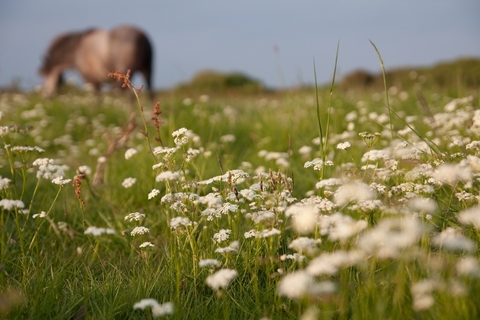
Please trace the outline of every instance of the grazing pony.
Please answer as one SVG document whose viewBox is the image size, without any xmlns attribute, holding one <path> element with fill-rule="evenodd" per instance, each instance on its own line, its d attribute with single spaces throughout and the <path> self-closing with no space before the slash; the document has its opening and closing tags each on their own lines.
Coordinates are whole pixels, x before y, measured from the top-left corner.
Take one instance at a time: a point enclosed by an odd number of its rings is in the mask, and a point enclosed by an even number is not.
<svg viewBox="0 0 480 320">
<path fill-rule="evenodd" d="M 87 83 L 91 84 L 98 91 L 102 83 L 114 80 L 108 77 L 109 72 L 119 71 L 124 75 L 130 68 L 132 77 L 137 71 L 141 73 L 145 79 L 147 88 L 152 99 L 152 66 L 153 54 L 151 44 L 144 32 L 135 27 L 124 25 L 108 31 L 99 29 L 91 29 L 84 31 L 61 34 L 54 39 L 48 49 L 39 72 L 44 78 L 44 94 L 48 96 L 52 95 L 63 81 L 62 73 L 68 69 L 76 69 Z M 122 84 L 117 82 L 118 87 Z"/>
</svg>

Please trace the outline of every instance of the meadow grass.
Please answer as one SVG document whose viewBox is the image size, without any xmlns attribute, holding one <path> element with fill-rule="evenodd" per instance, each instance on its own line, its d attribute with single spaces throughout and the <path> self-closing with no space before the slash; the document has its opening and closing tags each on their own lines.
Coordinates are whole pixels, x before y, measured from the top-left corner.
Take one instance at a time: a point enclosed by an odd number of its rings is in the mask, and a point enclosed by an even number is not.
<svg viewBox="0 0 480 320">
<path fill-rule="evenodd" d="M 387 106 L 384 92 L 338 93 L 330 88 L 309 91 L 245 96 L 159 95 L 159 106 L 142 105 L 143 93 L 133 105 L 120 95 L 63 94 L 47 101 L 35 93 L 22 94 L 2 93 L 0 101 L 0 133 L 3 146 L 0 156 L 0 316 L 13 319 L 127 319 L 164 317 L 176 319 L 471 319 L 480 317 L 476 296 L 480 293 L 479 232 L 480 113 L 478 91 L 471 96 L 454 97 L 422 89 L 429 114 L 419 105 L 416 92 L 388 88 Z"/>
</svg>

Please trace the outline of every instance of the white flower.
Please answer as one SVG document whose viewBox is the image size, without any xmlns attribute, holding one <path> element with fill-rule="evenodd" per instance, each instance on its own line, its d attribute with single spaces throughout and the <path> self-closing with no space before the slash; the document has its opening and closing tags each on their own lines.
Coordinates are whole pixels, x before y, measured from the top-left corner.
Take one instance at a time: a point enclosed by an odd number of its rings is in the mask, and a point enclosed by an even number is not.
<svg viewBox="0 0 480 320">
<path fill-rule="evenodd" d="M 87 235 L 90 234 L 94 236 L 99 236 L 103 234 L 115 234 L 115 230 L 114 230 L 110 228 L 100 228 L 93 226 L 89 226 L 83 233 Z"/>
<path fill-rule="evenodd" d="M 236 270 L 230 269 L 226 268 L 228 269 L 221 269 L 215 273 L 207 277 L 206 282 L 206 284 L 212 288 L 213 290 L 217 291 L 220 289 L 226 289 L 229 285 L 230 283 L 238 274 Z"/>
<path fill-rule="evenodd" d="M 221 248 L 218 248 L 214 251 L 217 253 L 223 253 L 234 252 L 238 252 L 239 246 L 239 241 L 233 241 L 229 246 Z"/>
<path fill-rule="evenodd" d="M 433 291 L 439 286 L 439 283 L 431 279 L 424 279 L 411 285 L 411 291 L 413 299 L 413 308 L 418 311 L 423 310 L 429 309 L 434 303 L 434 299 L 432 295 Z"/>
<path fill-rule="evenodd" d="M 137 179 L 135 178 L 130 177 L 123 180 L 125 181 L 122 182 L 122 186 L 125 188 L 129 188 L 135 184 Z"/>
<path fill-rule="evenodd" d="M 215 242 L 219 243 L 224 241 L 228 239 L 232 231 L 228 229 L 221 229 L 218 233 L 214 234 L 213 239 Z"/>
<path fill-rule="evenodd" d="M 314 231 L 318 217 L 318 213 L 314 206 L 311 205 L 295 204 L 290 206 L 286 209 L 285 214 L 287 217 L 290 216 L 292 217 L 292 225 L 295 231 L 300 234 L 306 234 Z"/>
<path fill-rule="evenodd" d="M 416 197 L 414 198 L 409 200 L 408 205 L 408 206 L 412 211 L 417 212 L 430 213 L 434 213 L 438 208 L 436 201 L 430 198 L 426 198 Z"/>
<path fill-rule="evenodd" d="M 0 207 L 6 210 L 11 210 L 14 208 L 16 208 L 21 209 L 25 207 L 24 203 L 20 200 L 1 199 L 0 202 Z"/>
<path fill-rule="evenodd" d="M 347 204 L 352 201 L 372 200 L 375 196 L 375 192 L 370 189 L 368 185 L 358 180 L 356 180 L 344 185 L 340 186 L 336 191 L 334 195 L 334 201 L 338 206 L 342 206 Z"/>
<path fill-rule="evenodd" d="M 288 274 L 280 280 L 277 289 L 279 295 L 285 296 L 291 299 L 297 299 L 302 297 L 308 294 L 310 288 L 314 280 L 313 276 L 302 270 Z"/>
<path fill-rule="evenodd" d="M 462 235 L 460 230 L 448 227 L 440 233 L 432 237 L 432 244 L 444 248 L 448 250 L 457 251 L 457 250 L 464 251 L 474 251 L 476 246 L 474 242 L 468 238 Z"/>
<path fill-rule="evenodd" d="M 143 242 L 143 243 L 139 245 L 139 248 L 154 247 L 154 245 L 150 242 Z"/>
<path fill-rule="evenodd" d="M 152 315 L 155 319 L 156 318 L 167 315 L 173 314 L 174 310 L 173 303 L 169 302 L 167 302 L 163 304 L 159 304 L 156 299 L 142 299 L 142 300 L 134 304 L 133 309 L 139 309 L 143 310 L 148 307 L 151 307 L 152 311 Z"/>
<path fill-rule="evenodd" d="M 35 146 L 34 147 L 28 146 L 14 146 L 10 148 L 11 151 L 18 152 L 30 152 L 34 151 L 41 152 L 45 152 L 45 150 L 39 147 Z M 11 146 L 7 145 L 6 144 L 5 148 L 9 148 Z"/>
<path fill-rule="evenodd" d="M 351 145 L 348 141 L 346 142 L 345 142 L 337 144 L 337 149 L 344 150 L 345 150 L 351 146 Z"/>
<path fill-rule="evenodd" d="M 51 180 L 52 179 L 60 176 L 64 176 L 65 175 L 64 171 L 68 169 L 68 166 L 62 165 L 58 165 L 54 164 L 54 160 L 53 159 L 43 158 L 38 158 L 40 159 L 36 159 L 33 163 L 33 166 L 37 166 L 38 170 L 36 176 L 38 178 L 42 178 Z"/>
<path fill-rule="evenodd" d="M 58 185 L 63 186 L 68 183 L 72 181 L 71 179 L 63 179 L 63 176 L 59 176 L 55 178 L 52 181 L 52 183 Z"/>
<path fill-rule="evenodd" d="M 90 167 L 89 166 L 83 165 L 84 166 L 79 166 L 77 170 L 77 174 L 82 173 L 88 176 L 89 175 L 90 175 L 92 171 Z"/>
<path fill-rule="evenodd" d="M 155 180 L 158 182 L 165 181 L 177 180 L 181 177 L 181 173 L 179 172 L 166 171 L 157 175 Z"/>
<path fill-rule="evenodd" d="M 375 253 L 382 259 L 398 257 L 404 250 L 413 246 L 420 238 L 427 229 L 422 225 L 418 219 L 409 217 L 407 218 L 386 218 L 377 223 L 374 228 L 370 229 L 361 236 L 358 242 L 358 247 L 369 253 Z"/>
<path fill-rule="evenodd" d="M 31 217 L 34 218 L 34 219 L 38 217 L 41 218 L 43 218 L 47 216 L 46 212 L 42 211 L 40 213 L 36 214 L 35 214 Z"/>
<path fill-rule="evenodd" d="M 137 227 L 136 227 L 130 232 L 131 236 L 135 236 L 140 234 L 141 235 L 149 232 L 149 229 L 145 227 L 141 226 Z"/>
<path fill-rule="evenodd" d="M 247 239 L 249 238 L 256 237 L 258 233 L 259 232 L 253 229 L 251 230 L 250 230 L 244 233 L 244 237 Z"/>
<path fill-rule="evenodd" d="M 124 217 L 124 220 L 127 220 L 131 222 L 134 221 L 138 221 L 144 218 L 145 216 L 145 214 L 137 212 L 133 212 L 135 213 L 131 213 Z"/>
<path fill-rule="evenodd" d="M 157 196 L 160 192 L 158 189 L 153 189 L 148 195 L 148 200 L 149 200 Z"/>
<path fill-rule="evenodd" d="M 217 259 L 204 259 L 199 261 L 199 267 L 215 266 L 219 266 L 220 263 L 219 262 Z"/>
<path fill-rule="evenodd" d="M 220 137 L 220 141 L 224 143 L 235 142 L 236 138 L 233 134 L 226 134 L 228 135 L 224 135 Z"/>
<path fill-rule="evenodd" d="M 353 265 L 365 259 L 365 254 L 361 250 L 348 251 L 338 250 L 340 251 L 322 253 L 321 255 L 311 261 L 306 269 L 306 272 L 313 276 L 326 275 L 333 275 L 337 273 L 340 268 L 348 266 Z"/>
<path fill-rule="evenodd" d="M 174 138 L 174 143 L 175 143 L 177 147 L 187 144 L 189 141 L 189 137 L 186 135 L 188 130 L 186 128 L 182 128 L 173 132 L 172 135 Z"/>
<path fill-rule="evenodd" d="M 5 126 L 0 126 L 0 137 L 2 137 L 6 135 L 6 133 L 7 135 L 9 131 L 9 127 Z"/>
<path fill-rule="evenodd" d="M 321 239 L 314 239 L 306 237 L 302 237 L 295 239 L 289 244 L 288 248 L 290 248 L 296 251 L 300 254 L 306 253 L 304 254 L 310 255 L 314 254 L 318 249 L 318 244 L 322 243 Z"/>
<path fill-rule="evenodd" d="M 467 166 L 463 166 L 459 164 L 442 164 L 437 167 L 432 176 L 436 180 L 442 183 L 448 184 L 453 186 L 460 181 L 471 181 L 473 176 L 471 168 Z"/>
<path fill-rule="evenodd" d="M 329 240 L 334 241 L 338 240 L 343 241 L 347 240 L 353 236 L 366 229 L 368 223 L 364 220 L 355 220 L 349 216 L 336 213 L 330 216 L 324 216 L 321 218 L 328 218 L 328 228 Z"/>
<path fill-rule="evenodd" d="M 127 160 L 131 158 L 133 156 L 139 152 L 137 150 L 133 148 L 129 148 L 125 153 L 125 159 Z"/>
<path fill-rule="evenodd" d="M 324 164 L 322 159 L 316 158 L 311 161 L 309 161 L 305 162 L 304 167 L 304 168 L 308 168 L 313 166 L 313 169 L 317 171 L 323 170 L 322 169 Z"/>
<path fill-rule="evenodd" d="M 178 137 L 185 134 L 188 130 L 187 129 L 183 127 L 184 128 L 181 128 L 173 132 L 172 133 L 172 137 Z"/>
<path fill-rule="evenodd" d="M 270 237 L 272 236 L 281 234 L 281 231 L 275 228 L 271 228 L 273 229 L 265 229 L 261 231 L 256 233 L 255 237 L 258 238 L 265 238 Z"/>
<path fill-rule="evenodd" d="M 305 157 L 307 157 L 311 154 L 312 148 L 313 147 L 307 146 L 302 146 L 298 151 L 299 154 Z"/>
<path fill-rule="evenodd" d="M 8 187 L 8 186 L 11 181 L 11 179 L 5 178 L 1 178 L 1 175 L 0 177 L 0 190 L 2 190 Z"/>
<path fill-rule="evenodd" d="M 190 221 L 188 217 L 175 217 L 171 219 L 170 223 L 170 227 L 173 231 L 174 230 L 181 226 L 192 226 L 192 222 Z"/>
<path fill-rule="evenodd" d="M 458 219 L 461 223 L 466 224 L 470 224 L 474 226 L 477 230 L 480 230 L 480 206 L 475 206 L 473 207 L 460 212 L 458 215 Z"/>
<path fill-rule="evenodd" d="M 468 257 L 468 256 L 460 259 L 455 266 L 456 269 L 459 275 L 464 275 L 473 276 L 479 278 L 480 278 L 480 266 L 479 266 L 477 258 L 473 257 Z"/>
</svg>

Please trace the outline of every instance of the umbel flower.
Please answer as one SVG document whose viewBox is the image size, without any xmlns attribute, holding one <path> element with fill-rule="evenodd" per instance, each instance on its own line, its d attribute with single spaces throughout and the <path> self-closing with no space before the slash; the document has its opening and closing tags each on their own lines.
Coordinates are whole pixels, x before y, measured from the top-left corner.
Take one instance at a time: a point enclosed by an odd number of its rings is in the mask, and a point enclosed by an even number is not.
<svg viewBox="0 0 480 320">
<path fill-rule="evenodd" d="M 150 230 L 148 228 L 141 226 L 137 227 L 136 227 L 130 232 L 131 236 L 141 235 L 149 232 Z"/>
<path fill-rule="evenodd" d="M 222 269 L 211 275 L 207 277 L 206 282 L 206 284 L 212 288 L 213 290 L 217 291 L 220 289 L 226 289 L 229 285 L 230 283 L 238 274 L 236 270 L 230 269 L 226 268 L 228 269 Z"/>
<path fill-rule="evenodd" d="M 173 314 L 174 310 L 173 303 L 169 302 L 167 302 L 163 304 L 159 304 L 157 300 L 149 298 L 150 299 L 143 299 L 138 302 L 134 304 L 133 309 L 138 309 L 145 310 L 145 308 L 151 307 L 152 311 L 152 315 L 155 319 L 162 316 L 169 315 Z"/>
</svg>

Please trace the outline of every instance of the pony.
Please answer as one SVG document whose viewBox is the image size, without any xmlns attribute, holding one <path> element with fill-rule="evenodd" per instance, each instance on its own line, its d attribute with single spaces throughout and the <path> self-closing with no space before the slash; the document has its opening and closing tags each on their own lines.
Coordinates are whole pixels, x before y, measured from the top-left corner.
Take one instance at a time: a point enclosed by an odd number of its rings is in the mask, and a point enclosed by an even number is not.
<svg viewBox="0 0 480 320">
<path fill-rule="evenodd" d="M 153 54 L 152 45 L 144 32 L 134 26 L 122 25 L 109 30 L 105 30 L 94 28 L 82 31 L 61 34 L 54 38 L 45 55 L 39 73 L 44 79 L 43 91 L 45 96 L 51 96 L 63 82 L 63 72 L 69 69 L 76 69 L 86 82 L 91 84 L 97 92 L 103 83 L 114 81 L 108 77 L 110 72 L 118 71 L 125 75 L 128 69 L 132 77 L 137 71 L 143 75 L 151 98 L 153 97 L 152 86 L 152 74 Z M 121 83 L 117 82 L 114 86 L 120 87 Z"/>
</svg>

